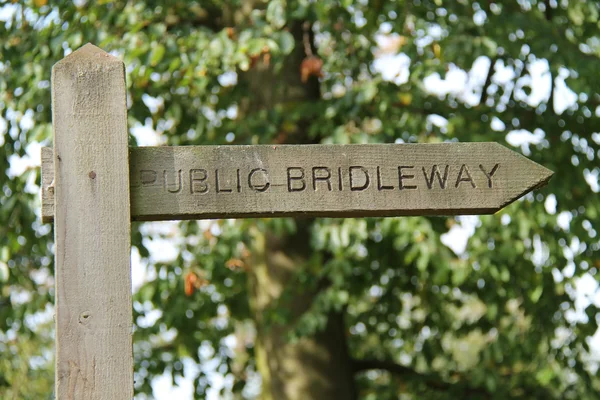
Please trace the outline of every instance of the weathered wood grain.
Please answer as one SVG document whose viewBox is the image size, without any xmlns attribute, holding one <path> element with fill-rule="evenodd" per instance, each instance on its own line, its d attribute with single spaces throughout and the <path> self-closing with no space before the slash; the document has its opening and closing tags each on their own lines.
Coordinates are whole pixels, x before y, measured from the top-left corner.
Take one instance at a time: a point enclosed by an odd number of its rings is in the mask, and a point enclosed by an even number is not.
<svg viewBox="0 0 600 400">
<path fill-rule="evenodd" d="M 123 63 L 96 47 L 88 44 L 56 64 L 52 71 L 52 101 L 55 144 L 53 159 L 54 177 L 48 176 L 49 169 L 44 171 L 44 184 L 54 181 L 56 266 L 56 396 L 57 400 L 76 399 L 129 399 L 133 398 L 132 315 L 130 265 L 130 217 L 125 77 Z M 51 193 L 46 186 L 44 203 L 47 208 Z"/>
<path fill-rule="evenodd" d="M 48 147 L 42 147 L 41 152 L 42 167 L 41 172 L 41 182 L 42 222 L 52 222 L 54 215 L 54 164 L 53 160 L 54 154 L 53 149 Z"/>
<path fill-rule="evenodd" d="M 493 213 L 535 188 L 543 185 L 553 176 L 551 171 L 496 143 L 443 143 L 437 144 L 302 145 L 208 146 L 130 148 L 130 173 L 132 217 L 136 220 L 161 220 L 184 219 L 298 216 L 321 216 L 344 217 L 479 214 Z M 51 216 L 51 202 L 47 202 L 43 215 L 48 220 Z M 44 160 L 44 169 L 48 168 L 48 160 Z"/>
</svg>

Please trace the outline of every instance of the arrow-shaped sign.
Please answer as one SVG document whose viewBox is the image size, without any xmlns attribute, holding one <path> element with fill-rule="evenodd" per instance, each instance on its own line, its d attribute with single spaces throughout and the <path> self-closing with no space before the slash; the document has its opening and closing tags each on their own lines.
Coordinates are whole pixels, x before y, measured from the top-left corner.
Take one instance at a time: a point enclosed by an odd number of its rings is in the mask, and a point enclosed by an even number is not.
<svg viewBox="0 0 600 400">
<path fill-rule="evenodd" d="M 145 147 L 130 148 L 131 215 L 134 220 L 159 220 L 259 217 L 310 216 L 345 217 L 483 214 L 494 213 L 535 188 L 545 185 L 554 172 L 496 143 L 442 143 L 436 144 L 297 145 L 205 146 Z M 51 183 L 53 179 L 52 148 L 43 150 L 43 219 L 50 222 L 53 217 L 53 199 Z"/>
</svg>

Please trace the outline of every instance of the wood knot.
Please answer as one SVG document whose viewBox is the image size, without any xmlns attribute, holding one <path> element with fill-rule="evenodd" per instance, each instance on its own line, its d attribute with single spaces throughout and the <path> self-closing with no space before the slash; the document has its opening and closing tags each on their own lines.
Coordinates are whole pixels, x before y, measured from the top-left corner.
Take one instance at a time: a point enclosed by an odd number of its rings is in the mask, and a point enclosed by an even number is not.
<svg viewBox="0 0 600 400">
<path fill-rule="evenodd" d="M 95 179 L 96 177 L 96 173 L 94 171 L 90 171 L 88 175 L 90 179 Z"/>
<path fill-rule="evenodd" d="M 83 325 L 87 325 L 91 321 L 92 315 L 90 311 L 85 311 L 81 313 L 79 317 L 79 323 Z"/>
</svg>

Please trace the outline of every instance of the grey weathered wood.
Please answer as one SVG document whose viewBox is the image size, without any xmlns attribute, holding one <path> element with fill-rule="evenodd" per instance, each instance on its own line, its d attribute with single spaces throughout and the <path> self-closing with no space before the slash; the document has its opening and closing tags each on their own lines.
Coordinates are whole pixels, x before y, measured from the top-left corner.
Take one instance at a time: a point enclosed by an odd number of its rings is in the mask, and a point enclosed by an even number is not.
<svg viewBox="0 0 600 400">
<path fill-rule="evenodd" d="M 128 163 L 128 141 L 124 66 L 121 61 L 96 47 L 88 44 L 65 58 L 52 68 L 52 84 L 53 127 L 55 136 L 54 160 L 55 239 L 56 251 L 56 396 L 57 400 L 76 399 L 129 399 L 133 398 L 132 315 L 130 264 L 130 207 Z M 44 184 L 53 180 L 44 172 Z"/>
<path fill-rule="evenodd" d="M 54 156 L 52 148 L 44 147 L 41 150 L 42 167 L 41 172 L 41 190 L 42 212 L 42 222 L 52 222 L 54 215 L 54 165 L 53 158 Z"/>
<path fill-rule="evenodd" d="M 553 176 L 551 171 L 496 143 L 443 143 L 437 144 L 304 145 L 289 145 L 152 147 L 130 148 L 130 158 L 132 218 L 136 220 L 159 220 L 249 217 L 314 216 L 346 217 L 479 214 L 493 213 L 535 188 L 543 185 Z M 441 188 L 438 175 L 431 181 L 432 170 L 436 168 L 442 181 L 448 166 L 445 188 Z M 364 184 L 364 170 L 369 174 L 369 186 L 358 191 Z M 46 220 L 51 218 L 51 201 L 43 213 Z M 267 170 L 269 187 L 265 189 L 266 179 L 262 169 Z M 287 178 L 300 176 L 303 171 L 305 180 Z M 350 187 L 351 170 L 355 191 Z M 216 184 L 217 172 L 219 176 L 219 193 Z M 44 169 L 49 168 L 48 160 L 44 160 Z"/>
</svg>

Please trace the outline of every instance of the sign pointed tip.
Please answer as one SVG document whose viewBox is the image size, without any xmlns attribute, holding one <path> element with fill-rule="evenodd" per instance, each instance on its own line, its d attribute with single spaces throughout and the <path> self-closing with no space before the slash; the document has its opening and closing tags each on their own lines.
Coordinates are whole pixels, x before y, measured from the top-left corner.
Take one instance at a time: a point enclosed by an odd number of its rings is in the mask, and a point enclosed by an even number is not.
<svg viewBox="0 0 600 400">
<path fill-rule="evenodd" d="M 541 188 L 547 185 L 550 180 L 554 175 L 554 171 L 553 171 L 538 163 L 531 160 L 524 158 L 528 161 L 527 166 L 522 166 L 530 170 L 531 187 L 527 190 L 529 191 Z"/>
<path fill-rule="evenodd" d="M 547 184 L 554 174 L 555 172 L 529 159 L 522 154 L 496 142 L 489 142 L 485 144 L 495 147 L 497 152 L 505 153 L 513 158 L 512 162 L 519 164 L 523 171 L 529 171 L 529 182 L 531 186 L 527 186 L 527 191 L 540 188 Z"/>
<path fill-rule="evenodd" d="M 518 189 L 509 197 L 502 200 L 497 210 L 500 210 L 532 191 L 545 187 L 554 174 L 555 172 L 537 163 L 523 157 L 528 163 L 524 165 L 524 171 L 528 169 L 529 173 L 526 179 L 522 181 L 524 185 L 522 186 L 518 186 Z"/>
<path fill-rule="evenodd" d="M 54 68 L 64 66 L 62 65 L 79 64 L 87 62 L 92 62 L 100 64 L 122 63 L 122 61 L 116 57 L 115 57 L 91 43 L 87 43 L 78 49 L 74 51 L 58 62 L 54 66 Z"/>
<path fill-rule="evenodd" d="M 539 168 L 540 171 L 539 182 L 533 189 L 537 189 L 546 186 L 550 180 L 554 175 L 554 171 L 551 170 L 545 167 L 538 164 L 537 164 Z"/>
</svg>

